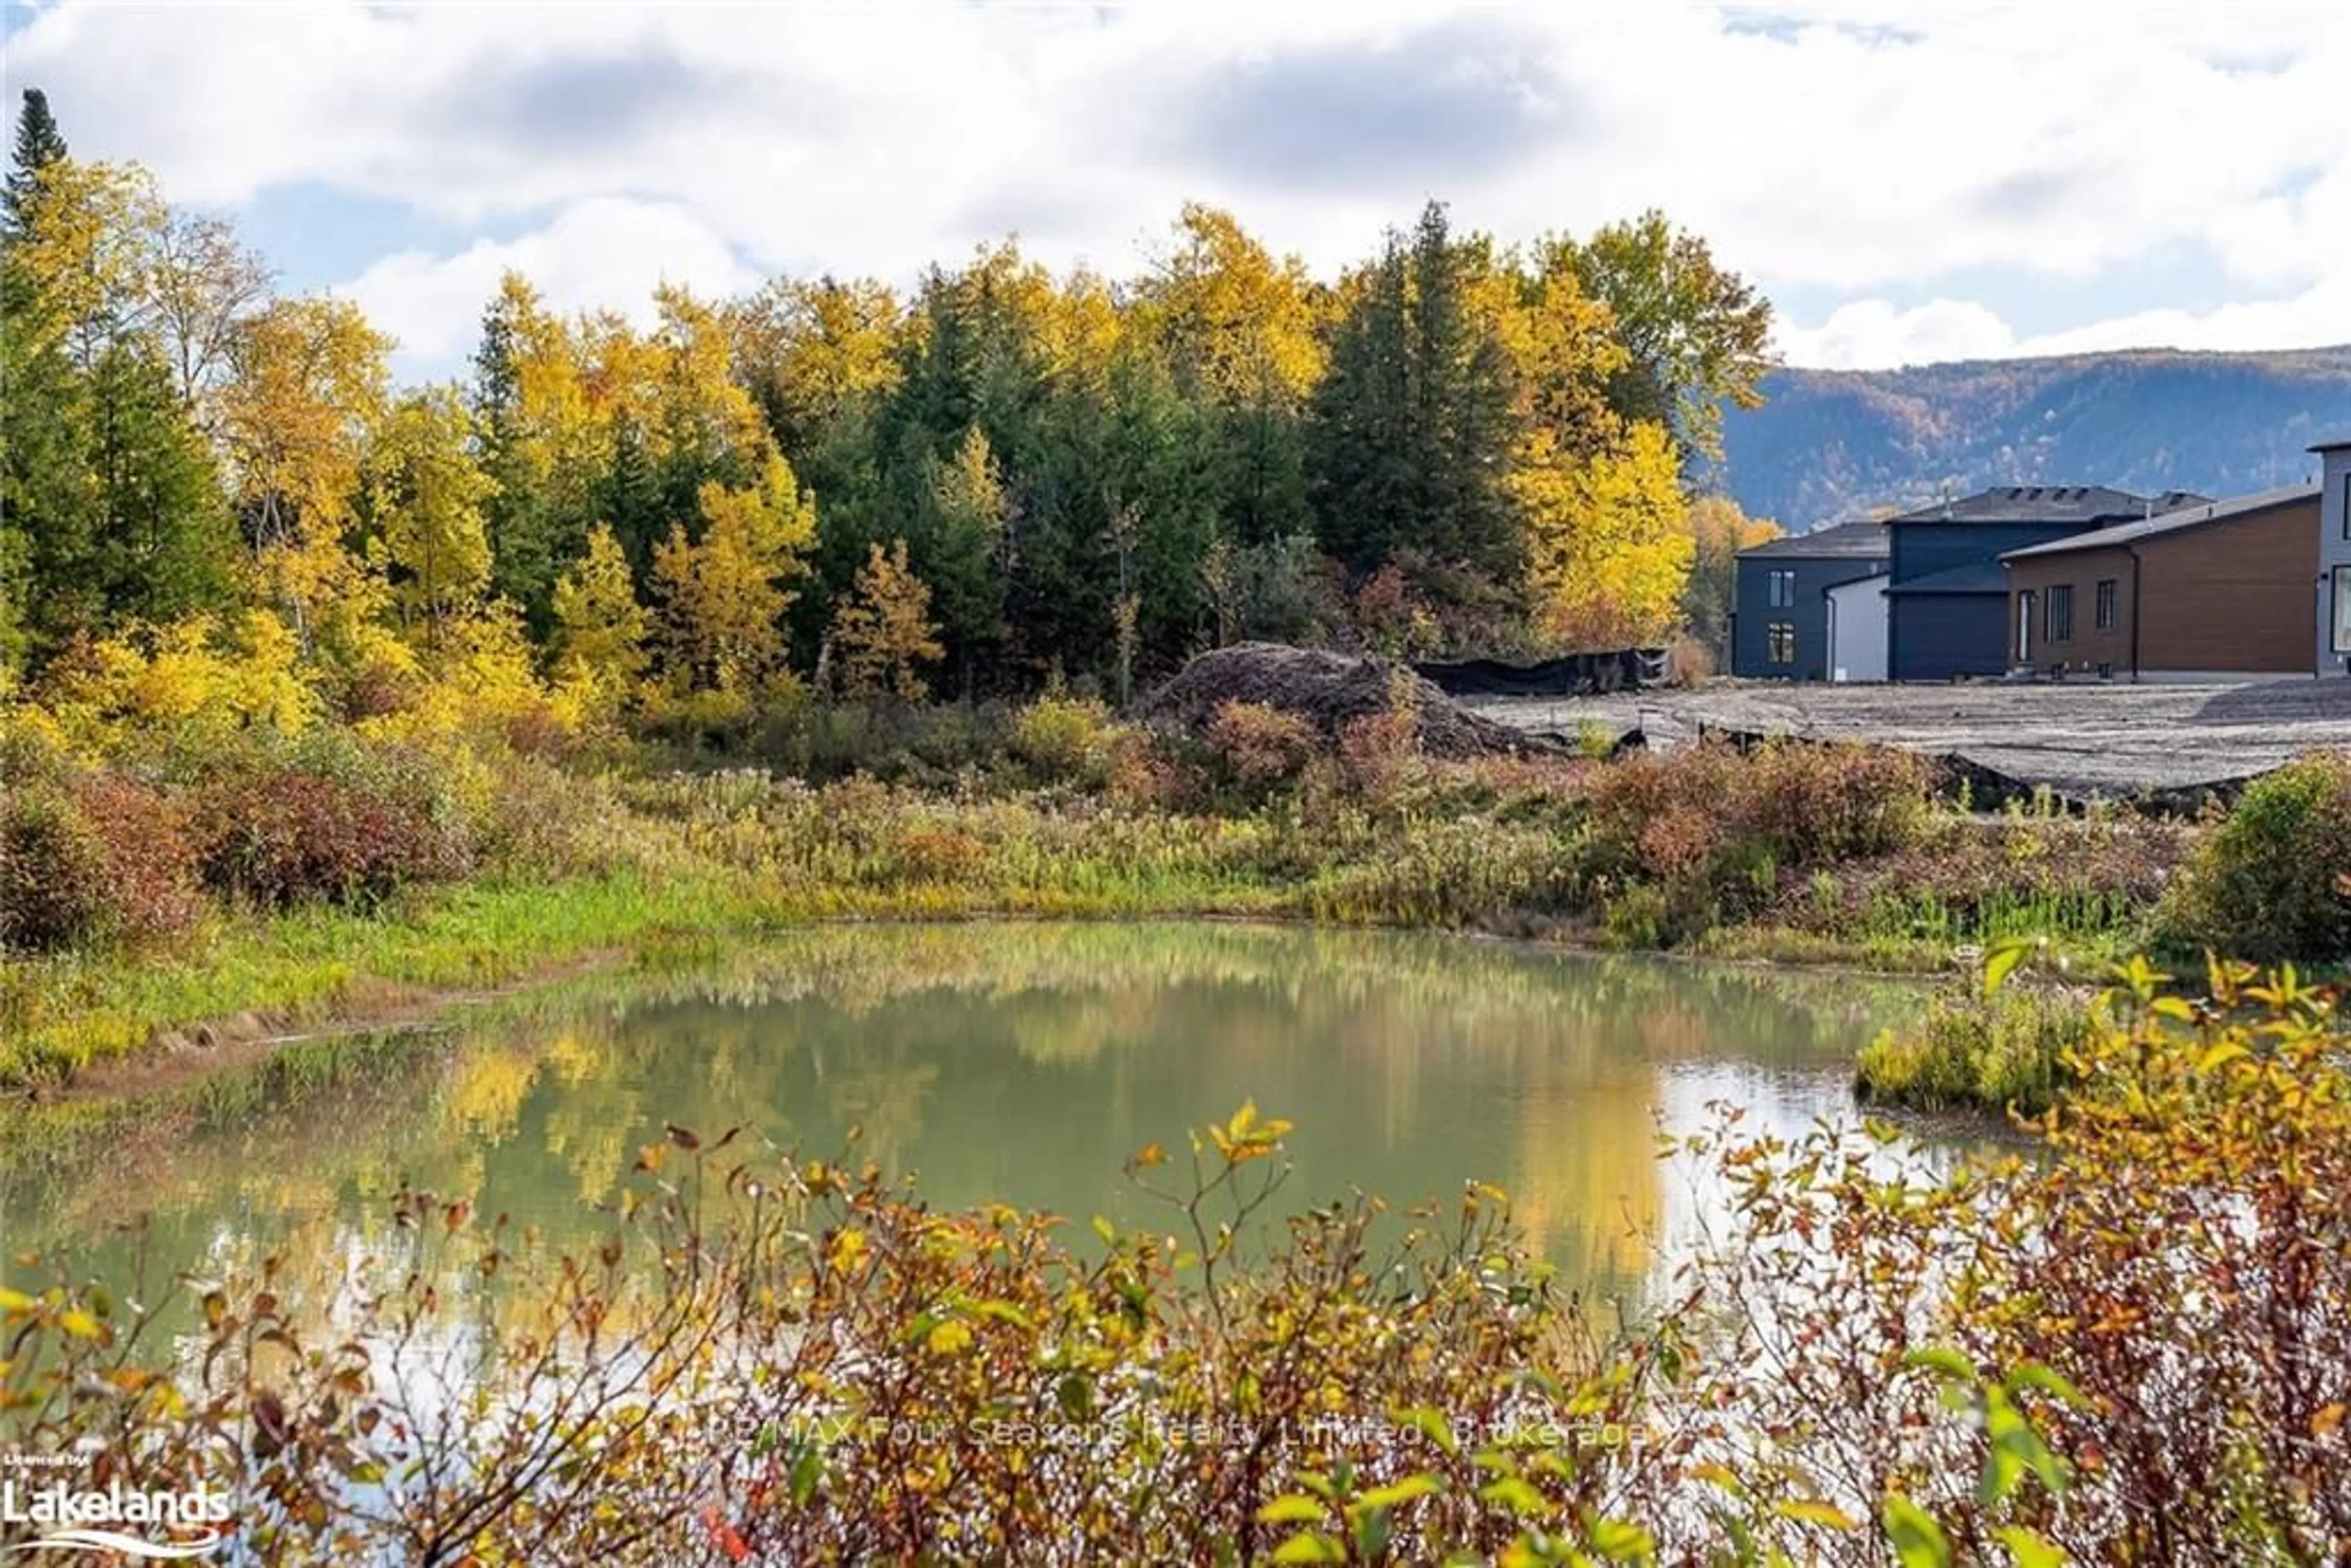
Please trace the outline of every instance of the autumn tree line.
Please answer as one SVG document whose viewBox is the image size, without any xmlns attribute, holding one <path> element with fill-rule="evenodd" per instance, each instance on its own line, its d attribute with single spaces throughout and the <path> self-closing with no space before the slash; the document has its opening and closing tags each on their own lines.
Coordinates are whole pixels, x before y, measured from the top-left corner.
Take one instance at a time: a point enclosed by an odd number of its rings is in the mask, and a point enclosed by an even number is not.
<svg viewBox="0 0 2351 1568">
<path fill-rule="evenodd" d="M 1455 230 L 1437 203 L 1332 284 L 1269 252 L 1225 212 L 1189 204 L 1135 277 L 1049 272 L 1008 240 L 924 273 L 909 295 L 873 280 L 782 279 L 728 301 L 663 287 L 649 329 L 611 309 L 567 316 L 511 274 L 486 309 L 467 378 L 397 387 L 387 338 L 346 298 L 285 296 L 226 220 L 174 207 L 143 167 L 76 161 L 37 89 L 24 94 L 0 248 L 0 682 L 31 680 L 99 639 L 265 618 L 360 707 L 379 666 L 502 644 L 605 707 L 717 724 L 786 689 L 916 697 L 1012 693 L 1073 680 L 1118 695 L 1204 648 L 1250 636 L 1371 647 L 1396 654 L 1543 653 L 1720 636 L 1731 551 L 1768 530 L 1691 484 L 1717 448 L 1723 408 L 1754 403 L 1769 359 L 1769 304 L 1660 214 L 1514 248 Z"/>
</svg>

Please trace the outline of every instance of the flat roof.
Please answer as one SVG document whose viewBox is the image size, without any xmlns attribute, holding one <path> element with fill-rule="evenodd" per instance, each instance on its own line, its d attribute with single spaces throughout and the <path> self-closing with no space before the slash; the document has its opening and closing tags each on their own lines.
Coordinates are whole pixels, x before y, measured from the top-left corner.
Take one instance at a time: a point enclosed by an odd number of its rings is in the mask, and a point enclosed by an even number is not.
<svg viewBox="0 0 2351 1568">
<path fill-rule="evenodd" d="M 2126 546 L 2144 539 L 2317 499 L 2322 490 L 2317 483 L 2304 483 L 2274 488 L 2226 501 L 2188 507 L 2137 521 L 2107 527 L 2069 538 L 2004 553 L 2001 560 L 2028 559 L 2097 549 Z"/>
<path fill-rule="evenodd" d="M 1859 520 L 1834 525 L 1802 534 L 1784 536 L 1737 552 L 1737 559 L 1780 558 L 1819 559 L 1862 559 L 1883 558 L 1890 555 L 1890 547 L 1884 525 L 1873 520 Z"/>
<path fill-rule="evenodd" d="M 2351 449 L 2351 435 L 2347 435 L 2343 438 L 2318 443 L 2308 448 L 2311 453 L 2324 453 L 2335 451 Z"/>
</svg>

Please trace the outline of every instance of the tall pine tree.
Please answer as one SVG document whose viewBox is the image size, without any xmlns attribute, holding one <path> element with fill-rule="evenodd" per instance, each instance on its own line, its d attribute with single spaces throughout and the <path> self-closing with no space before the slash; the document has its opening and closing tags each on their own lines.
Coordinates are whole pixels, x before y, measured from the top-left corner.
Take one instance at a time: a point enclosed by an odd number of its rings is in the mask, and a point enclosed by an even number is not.
<svg viewBox="0 0 2351 1568">
<path fill-rule="evenodd" d="M 6 225 L 11 235 L 25 232 L 39 186 L 42 170 L 69 156 L 68 148 L 41 89 L 25 89 L 16 127 L 13 166 L 5 181 L 4 203 Z"/>
</svg>

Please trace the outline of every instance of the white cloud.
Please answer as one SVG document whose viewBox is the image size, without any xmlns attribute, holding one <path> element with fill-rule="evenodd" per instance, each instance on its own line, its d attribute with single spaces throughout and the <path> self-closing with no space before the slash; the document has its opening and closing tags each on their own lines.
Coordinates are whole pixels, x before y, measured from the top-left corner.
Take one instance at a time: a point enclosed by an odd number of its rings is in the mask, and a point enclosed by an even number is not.
<svg viewBox="0 0 2351 1568">
<path fill-rule="evenodd" d="M 2016 334 L 2000 316 L 1979 303 L 1941 298 L 1905 310 L 1881 298 L 1869 298 L 1841 305 L 1819 329 L 1782 327 L 1778 344 L 1788 363 L 1828 369 L 1869 369 L 1947 361 L 2001 357 L 2018 352 Z"/>
<path fill-rule="evenodd" d="M 435 257 L 410 250 L 380 260 L 343 288 L 379 327 L 397 338 L 396 368 L 412 374 L 444 370 L 475 347 L 482 314 L 507 270 L 528 276 L 550 306 L 566 312 L 609 307 L 625 310 L 644 325 L 652 319 L 653 289 L 664 282 L 683 285 L 704 296 L 719 296 L 753 287 L 758 279 L 736 258 L 725 239 L 691 214 L 674 205 L 599 198 L 570 206 L 545 228 L 507 243 L 482 241 L 452 256 Z"/>
<path fill-rule="evenodd" d="M 2090 0 L 2049 4 L 1796 0 L 1771 6 L 1619 3 L 1504 9 L 1378 0 L 1360 5 L 1021 6 L 57 5 L 8 37 L 10 79 L 47 87 L 78 152 L 149 160 L 183 200 L 238 204 L 264 190 L 311 181 L 391 200 L 460 225 L 539 225 L 530 267 L 572 267 L 598 291 L 644 274 L 653 237 L 597 231 L 616 256 L 579 261 L 541 242 L 600 201 L 660 213 L 658 238 L 716 274 L 721 248 L 758 269 L 906 275 L 1013 225 L 1045 260 L 1123 269 L 1187 195 L 1231 205 L 1254 230 L 1326 273 L 1359 256 L 1431 194 L 1451 199 L 1461 221 L 1517 239 L 1663 206 L 1767 288 L 1834 289 L 1857 302 L 1789 342 L 1825 355 L 2004 351 L 1996 314 L 1953 299 L 1897 312 L 1871 297 L 1967 272 L 2090 282 L 2133 258 L 2188 247 L 2210 255 L 2246 295 L 2286 301 L 2192 318 L 2136 317 L 2137 329 L 2257 333 L 2338 320 L 2327 286 L 2351 255 L 2351 7 L 2328 0 L 2195 5 Z M 413 347 L 438 335 L 425 306 L 473 287 L 480 248 L 444 258 L 391 257 L 357 283 L 401 311 Z"/>
</svg>

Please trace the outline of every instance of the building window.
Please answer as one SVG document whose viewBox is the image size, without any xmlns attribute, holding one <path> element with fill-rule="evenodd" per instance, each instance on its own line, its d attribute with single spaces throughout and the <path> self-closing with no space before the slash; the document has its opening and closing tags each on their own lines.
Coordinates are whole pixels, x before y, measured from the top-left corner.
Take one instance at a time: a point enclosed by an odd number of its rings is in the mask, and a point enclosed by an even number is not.
<svg viewBox="0 0 2351 1568">
<path fill-rule="evenodd" d="M 2052 644 L 2070 642 L 2072 630 L 2072 586 L 2068 584 L 2052 586 L 2047 591 L 2044 633 L 2044 640 Z"/>
<path fill-rule="evenodd" d="M 2332 570 L 2332 650 L 2337 653 L 2351 653 L 2351 566 L 2338 565 Z"/>
<path fill-rule="evenodd" d="M 2032 639 L 2035 603 L 2035 591 L 2022 590 L 2017 596 L 2017 610 L 2015 659 L 2019 664 L 2028 664 L 2032 657 Z"/>
<path fill-rule="evenodd" d="M 1795 661 L 1795 628 L 1792 622 L 1772 622 L 1767 626 L 1767 651 L 1768 662 L 1774 664 L 1792 664 Z"/>
<path fill-rule="evenodd" d="M 1769 607 L 1776 609 L 1792 608 L 1795 604 L 1797 573 L 1792 570 L 1773 570 L 1769 572 L 1768 587 L 1769 596 Z"/>
<path fill-rule="evenodd" d="M 2105 632 L 2115 630 L 2116 622 L 2117 600 L 2117 580 L 2102 580 L 2096 583 L 2095 614 L 2096 631 Z"/>
</svg>

